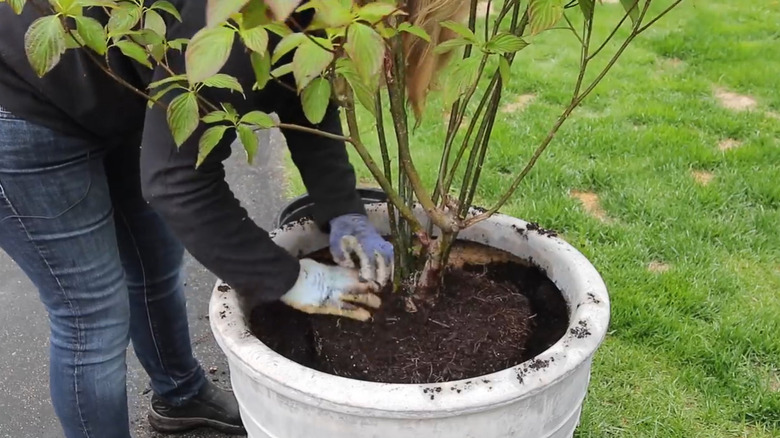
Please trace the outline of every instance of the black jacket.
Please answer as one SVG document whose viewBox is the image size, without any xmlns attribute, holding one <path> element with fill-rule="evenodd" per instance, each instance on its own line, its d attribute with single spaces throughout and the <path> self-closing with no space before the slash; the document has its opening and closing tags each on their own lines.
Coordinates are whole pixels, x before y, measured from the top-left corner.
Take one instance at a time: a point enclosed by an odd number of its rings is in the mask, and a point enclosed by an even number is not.
<svg viewBox="0 0 780 438">
<path fill-rule="evenodd" d="M 297 278 L 299 267 L 297 260 L 273 243 L 266 232 L 253 223 L 226 183 L 223 162 L 230 154 L 231 138 L 226 137 L 199 169 L 194 167 L 202 127 L 178 150 L 167 127 L 165 111 L 156 106 L 148 110 L 145 101 L 105 74 L 85 53 L 78 50 L 69 50 L 58 66 L 43 78 L 38 78 L 29 65 L 24 52 L 24 32 L 41 13 L 29 3 L 21 17 L 14 15 L 7 3 L 0 3 L 0 105 L 19 117 L 64 133 L 86 137 L 109 144 L 117 143 L 117 139 L 141 138 L 141 182 L 145 198 L 165 219 L 192 255 L 210 270 L 241 292 L 265 300 L 277 299 L 290 288 Z M 284 131 L 288 146 L 310 194 L 316 203 L 315 220 L 325 230 L 330 219 L 343 214 L 365 212 L 362 203 L 355 190 L 355 174 L 349 162 L 344 143 L 296 131 Z M 238 78 L 247 94 L 247 99 L 226 91 L 205 91 L 206 97 L 213 102 L 230 102 L 242 113 L 257 109 L 277 113 L 283 122 L 308 125 L 296 94 L 272 82 L 263 91 L 251 92 L 254 73 L 238 42 L 223 72 Z M 180 23 L 165 13 L 169 39 L 189 37 L 205 25 L 205 0 L 172 0 L 184 19 Z M 137 88 L 145 89 L 150 82 L 169 76 L 162 68 L 152 71 L 116 53 L 110 53 L 109 60 L 112 70 Z M 318 128 L 336 133 L 342 132 L 337 108 L 331 108 Z M 170 66 L 177 73 L 184 72 L 184 55 L 170 53 Z M 96 9 L 93 16 L 105 24 L 106 18 Z M 170 92 L 164 102 L 168 102 L 176 95 Z"/>
</svg>

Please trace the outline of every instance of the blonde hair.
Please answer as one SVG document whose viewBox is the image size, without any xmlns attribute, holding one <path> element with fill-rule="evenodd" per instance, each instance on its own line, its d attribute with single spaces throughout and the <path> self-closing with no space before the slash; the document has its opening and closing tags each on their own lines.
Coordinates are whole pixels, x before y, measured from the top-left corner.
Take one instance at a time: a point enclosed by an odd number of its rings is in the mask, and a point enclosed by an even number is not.
<svg viewBox="0 0 780 438">
<path fill-rule="evenodd" d="M 452 53 L 435 54 L 433 48 L 445 41 L 455 38 L 457 34 L 451 30 L 441 27 L 439 23 L 450 20 L 460 22 L 466 21 L 469 13 L 471 0 L 407 0 L 405 9 L 409 15 L 408 22 L 425 30 L 430 37 L 430 43 L 407 32 L 404 36 L 404 46 L 406 55 L 407 71 L 407 88 L 409 100 L 415 113 L 419 118 L 423 110 L 426 98 L 436 73 L 442 69 L 451 59 Z"/>
</svg>

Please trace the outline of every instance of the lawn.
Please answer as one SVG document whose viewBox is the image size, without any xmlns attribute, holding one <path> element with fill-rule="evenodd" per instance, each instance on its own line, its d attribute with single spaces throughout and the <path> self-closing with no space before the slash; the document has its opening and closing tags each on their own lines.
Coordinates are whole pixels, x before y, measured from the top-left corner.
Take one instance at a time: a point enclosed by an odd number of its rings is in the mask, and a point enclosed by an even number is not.
<svg viewBox="0 0 780 438">
<path fill-rule="evenodd" d="M 685 0 L 683 5 L 637 41 L 590 99 L 571 118 L 513 200 L 503 208 L 504 213 L 534 221 L 555 230 L 590 258 L 609 286 L 613 307 L 610 334 L 594 359 L 592 382 L 577 437 L 780 437 L 780 3 L 776 0 Z M 567 31 L 554 31 L 536 38 L 515 64 L 505 99 L 508 104 L 495 130 L 477 203 L 487 205 L 495 201 L 553 123 L 570 89 L 578 56 Z M 435 99 L 428 107 L 429 125 L 414 132 L 416 161 L 432 180 L 444 127 Z M 607 2 L 597 7 L 597 13 L 619 19 L 620 5 Z M 363 184 L 372 180 L 356 155 L 352 156 Z M 296 177 L 291 179 L 291 194 L 303 191 Z M 373 134 L 367 122 L 364 138 Z"/>
</svg>

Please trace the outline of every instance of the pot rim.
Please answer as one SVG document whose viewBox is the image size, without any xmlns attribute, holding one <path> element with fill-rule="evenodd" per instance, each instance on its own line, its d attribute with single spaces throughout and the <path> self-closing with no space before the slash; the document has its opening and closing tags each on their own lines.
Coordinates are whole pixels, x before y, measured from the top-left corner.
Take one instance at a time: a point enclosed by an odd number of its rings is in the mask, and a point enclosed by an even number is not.
<svg viewBox="0 0 780 438">
<path fill-rule="evenodd" d="M 537 356 L 516 366 L 472 379 L 428 384 L 401 384 L 360 381 L 323 373 L 303 366 L 286 358 L 272 350 L 252 335 L 236 293 L 218 280 L 211 297 L 209 314 L 212 330 L 218 343 L 230 360 L 232 373 L 243 372 L 262 385 L 284 396 L 322 408 L 350 414 L 397 418 L 415 418 L 456 415 L 483 410 L 509 403 L 532 395 L 560 381 L 590 360 L 606 335 L 610 316 L 610 305 L 606 286 L 593 265 L 578 251 L 560 238 L 542 233 L 527 231 L 521 234 L 513 230 L 527 230 L 528 222 L 505 215 L 498 214 L 460 233 L 461 240 L 480 241 L 491 230 L 513 231 L 502 245 L 522 244 L 534 249 L 533 264 L 546 271 L 548 276 L 559 288 L 566 287 L 565 296 L 569 310 L 569 323 L 565 335 L 552 346 Z M 327 236 L 322 234 L 311 221 L 288 225 L 271 233 L 275 241 L 283 246 L 285 240 L 300 239 L 297 235 L 311 236 L 306 241 L 317 240 L 327 243 Z M 386 217 L 386 208 L 383 204 L 369 207 L 369 215 L 376 224 Z M 520 242 L 510 236 L 516 235 Z"/>
</svg>

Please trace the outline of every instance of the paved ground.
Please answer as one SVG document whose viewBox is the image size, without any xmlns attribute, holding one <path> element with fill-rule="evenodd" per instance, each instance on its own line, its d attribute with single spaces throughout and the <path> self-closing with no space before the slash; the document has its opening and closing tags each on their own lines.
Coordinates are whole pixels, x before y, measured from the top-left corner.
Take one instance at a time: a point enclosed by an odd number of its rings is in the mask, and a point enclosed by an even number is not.
<svg viewBox="0 0 780 438">
<path fill-rule="evenodd" d="M 59 438 L 63 436 L 49 400 L 48 385 L 48 330 L 46 313 L 37 298 L 37 293 L 25 276 L 4 253 L 0 251 L 0 354 L 0 438 Z M 283 202 L 284 171 L 281 162 L 282 140 L 277 132 L 269 140 L 263 141 L 256 162 L 262 163 L 262 167 L 250 167 L 246 165 L 243 153 L 237 149 L 228 164 L 231 187 L 260 226 L 269 226 Z M 215 277 L 188 256 L 186 263 L 189 322 L 196 356 L 205 368 L 216 367 L 216 373 L 208 376 L 220 385 L 229 386 L 226 362 L 211 334 L 207 314 L 209 296 Z M 149 394 L 146 376 L 130 349 L 128 353 L 128 388 L 132 429 L 137 438 L 161 438 L 165 436 L 151 432 L 145 418 Z M 180 437 L 221 438 L 226 435 L 202 431 L 180 435 Z"/>
</svg>

